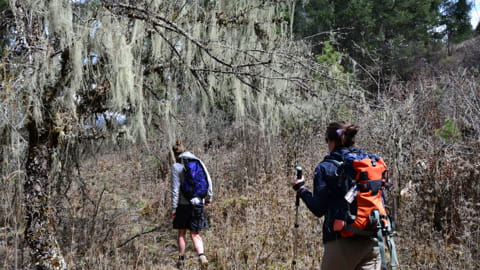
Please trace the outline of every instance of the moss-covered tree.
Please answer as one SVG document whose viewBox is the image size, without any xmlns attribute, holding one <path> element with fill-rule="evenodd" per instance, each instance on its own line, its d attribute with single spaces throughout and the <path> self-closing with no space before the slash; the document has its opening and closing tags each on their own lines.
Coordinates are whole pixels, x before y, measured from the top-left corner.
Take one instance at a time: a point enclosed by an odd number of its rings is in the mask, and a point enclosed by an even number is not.
<svg viewBox="0 0 480 270">
<path fill-rule="evenodd" d="M 75 152 L 76 148 L 92 140 L 125 138 L 131 141 L 147 141 L 149 136 L 161 134 L 159 144 L 168 145 L 183 131 L 175 114 L 194 115 L 198 130 L 208 130 L 208 117 L 218 109 L 230 115 L 230 124 L 251 121 L 266 135 L 277 133 L 282 122 L 297 116 L 323 115 L 317 120 L 326 119 L 330 105 L 325 96 L 334 87 L 338 94 L 346 92 L 349 100 L 353 97 L 362 99 L 362 95 L 353 88 L 348 80 L 340 76 L 335 78 L 339 83 L 327 83 L 328 68 L 317 62 L 304 45 L 293 43 L 290 37 L 289 19 L 285 16 L 293 6 L 291 1 L 117 1 L 9 0 L 10 17 L 2 17 L 2 25 L 8 25 L 8 42 L 1 59 L 0 74 L 3 117 L 0 122 L 2 133 L 2 160 L 23 156 L 26 163 L 2 163 L 2 175 L 7 175 L 18 170 L 22 171 L 26 222 L 25 227 L 25 238 L 32 256 L 32 265 L 37 269 L 66 269 L 67 267 L 56 233 L 56 206 L 51 199 L 56 193 L 64 193 L 68 187 L 59 186 L 57 182 L 59 173 L 71 167 L 71 159 L 60 158 Z M 114 120 L 114 114 L 126 117 L 126 124 Z M 99 118 L 108 120 L 105 126 L 97 123 Z"/>
</svg>

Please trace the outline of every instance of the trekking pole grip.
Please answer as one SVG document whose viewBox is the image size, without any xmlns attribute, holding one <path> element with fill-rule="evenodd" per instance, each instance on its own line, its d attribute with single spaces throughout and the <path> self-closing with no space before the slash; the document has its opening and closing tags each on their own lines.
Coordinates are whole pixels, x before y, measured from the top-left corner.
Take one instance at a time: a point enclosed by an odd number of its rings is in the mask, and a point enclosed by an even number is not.
<svg viewBox="0 0 480 270">
<path fill-rule="evenodd" d="M 303 172 L 302 167 L 298 166 L 295 167 L 297 174 L 296 172 L 296 177 L 297 179 L 301 179 L 303 174 Z"/>
</svg>

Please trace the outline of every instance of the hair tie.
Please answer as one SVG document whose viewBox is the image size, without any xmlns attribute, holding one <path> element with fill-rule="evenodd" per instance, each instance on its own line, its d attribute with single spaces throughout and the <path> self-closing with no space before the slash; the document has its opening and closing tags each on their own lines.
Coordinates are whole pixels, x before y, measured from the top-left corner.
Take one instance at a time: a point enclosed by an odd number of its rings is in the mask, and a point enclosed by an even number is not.
<svg viewBox="0 0 480 270">
<path fill-rule="evenodd" d="M 337 129 L 336 132 L 339 136 L 343 133 L 343 129 Z"/>
</svg>

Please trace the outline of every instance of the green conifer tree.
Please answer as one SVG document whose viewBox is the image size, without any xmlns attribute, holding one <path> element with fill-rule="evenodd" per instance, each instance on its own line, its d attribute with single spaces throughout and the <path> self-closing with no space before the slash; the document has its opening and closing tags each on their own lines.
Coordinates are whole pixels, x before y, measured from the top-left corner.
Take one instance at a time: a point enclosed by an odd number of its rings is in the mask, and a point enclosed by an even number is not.
<svg viewBox="0 0 480 270">
<path fill-rule="evenodd" d="M 342 0 L 333 1 L 317 0 L 305 5 L 303 10 L 297 14 L 301 21 L 298 25 L 304 27 L 297 27 L 297 34 L 303 36 L 316 35 L 315 31 L 335 31 L 339 51 L 345 52 L 353 58 L 356 62 L 366 66 L 370 73 L 376 74 L 376 78 L 380 79 L 394 72 L 404 75 L 408 75 L 411 63 L 416 57 L 424 56 L 439 38 L 434 30 L 439 24 L 439 10 L 440 0 L 428 0 L 424 1 L 408 0 L 354 0 L 350 1 Z M 324 41 L 330 39 L 328 35 L 321 36 Z M 327 14 L 322 18 L 317 18 L 321 14 Z"/>
<path fill-rule="evenodd" d="M 465 0 L 446 0 L 442 5 L 443 14 L 442 15 L 442 21 L 445 26 L 445 31 L 444 31 L 449 43 L 458 43 L 470 38 L 473 34 L 472 31 L 472 27 L 470 21 L 471 18 L 469 14 L 473 5 Z"/>
</svg>

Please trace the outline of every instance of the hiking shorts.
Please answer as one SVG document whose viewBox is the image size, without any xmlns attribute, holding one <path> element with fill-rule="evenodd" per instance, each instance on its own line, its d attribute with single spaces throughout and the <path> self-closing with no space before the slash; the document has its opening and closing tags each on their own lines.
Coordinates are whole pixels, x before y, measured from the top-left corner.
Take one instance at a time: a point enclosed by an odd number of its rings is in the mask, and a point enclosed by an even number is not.
<svg viewBox="0 0 480 270">
<path fill-rule="evenodd" d="M 173 221 L 173 229 L 187 229 L 191 232 L 200 232 L 206 225 L 206 221 L 204 207 L 203 205 L 199 206 L 187 205 L 179 205 L 176 210 L 176 215 Z"/>
</svg>

